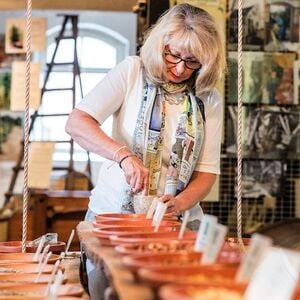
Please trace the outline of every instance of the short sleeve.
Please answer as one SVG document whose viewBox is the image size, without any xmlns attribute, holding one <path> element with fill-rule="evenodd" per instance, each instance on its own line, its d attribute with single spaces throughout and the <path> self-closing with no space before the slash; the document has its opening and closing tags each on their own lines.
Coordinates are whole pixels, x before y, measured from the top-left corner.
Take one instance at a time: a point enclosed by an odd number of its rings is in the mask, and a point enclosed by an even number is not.
<svg viewBox="0 0 300 300">
<path fill-rule="evenodd" d="M 222 99 L 218 91 L 215 88 L 209 95 L 207 99 L 203 99 L 205 110 L 205 135 L 204 140 L 200 154 L 200 156 L 195 169 L 197 171 L 205 172 L 209 173 L 220 174 L 220 160 L 222 128 L 223 118 L 223 106 Z"/>
<path fill-rule="evenodd" d="M 79 103 L 76 108 L 81 110 L 89 114 L 94 118 L 101 124 L 111 115 L 118 111 L 118 110 L 124 101 L 127 93 L 129 78 L 132 82 L 132 76 L 136 76 L 137 71 L 140 67 L 140 59 L 136 56 L 129 56 L 111 70 L 107 74 Z"/>
</svg>

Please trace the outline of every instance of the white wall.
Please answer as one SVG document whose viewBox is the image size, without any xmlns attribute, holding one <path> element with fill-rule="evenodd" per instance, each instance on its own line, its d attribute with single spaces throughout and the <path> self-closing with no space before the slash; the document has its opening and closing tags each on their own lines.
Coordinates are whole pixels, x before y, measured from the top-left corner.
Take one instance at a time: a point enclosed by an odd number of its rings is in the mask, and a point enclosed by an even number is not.
<svg viewBox="0 0 300 300">
<path fill-rule="evenodd" d="M 136 37 L 137 17 L 135 13 L 129 12 L 114 12 L 88 11 L 50 10 L 34 10 L 32 14 L 33 17 L 45 17 L 48 22 L 48 28 L 50 28 L 62 24 L 63 18 L 56 15 L 59 14 L 79 14 L 79 22 L 88 23 L 93 23 L 104 26 L 119 33 L 120 34 L 130 41 L 130 54 L 135 54 L 136 44 Z M 8 18 L 13 18 L 26 17 L 25 11 L 15 11 L 11 12 L 7 11 L 3 12 L 3 10 L 0 14 L 0 32 L 5 32 L 5 23 Z"/>
<path fill-rule="evenodd" d="M 137 19 L 136 14 L 129 12 L 124 12 L 78 11 L 60 10 L 62 11 L 54 10 L 34 10 L 32 14 L 33 17 L 46 17 L 48 24 L 48 29 L 58 25 L 62 26 L 63 17 L 56 16 L 59 14 L 79 14 L 79 23 L 93 23 L 110 29 L 121 35 L 129 41 L 129 54 L 131 55 L 135 54 L 136 48 L 136 37 Z M 1 162 L 1 156 L 0 158 L 0 209 L 3 205 L 4 199 L 4 194 L 7 190 L 12 174 L 12 168 L 15 163 L 11 160 Z M 9 18 L 13 18 L 26 17 L 25 12 L 20 10 L 21 11 L 4 11 L 0 12 L 0 33 L 4 33 L 6 20 Z M 92 168 L 93 172 L 92 180 L 95 184 L 99 166 L 100 162 L 93 164 Z M 17 181 L 14 192 L 21 192 L 23 187 L 22 179 Z M 80 170 L 82 166 L 82 163 L 78 163 L 78 169 Z M 75 169 L 77 169 L 77 165 L 75 165 Z M 21 171 L 19 175 L 23 175 Z"/>
</svg>

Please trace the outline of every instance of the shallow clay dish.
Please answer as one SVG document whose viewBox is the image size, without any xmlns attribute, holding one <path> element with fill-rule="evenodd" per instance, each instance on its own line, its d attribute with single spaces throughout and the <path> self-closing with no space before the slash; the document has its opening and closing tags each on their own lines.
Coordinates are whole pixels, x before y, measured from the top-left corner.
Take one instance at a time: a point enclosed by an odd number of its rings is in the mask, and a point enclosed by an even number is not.
<svg viewBox="0 0 300 300">
<path fill-rule="evenodd" d="M 145 220 L 136 220 L 132 221 L 126 220 L 117 220 L 95 221 L 92 223 L 95 229 L 96 228 L 101 228 L 101 229 L 109 227 L 127 227 L 146 226 L 152 226 L 152 220 L 148 219 L 143 219 Z M 180 227 L 181 223 L 177 221 L 169 220 L 163 220 L 160 225 L 161 226 L 176 226 Z"/>
<path fill-rule="evenodd" d="M 190 285 L 180 284 L 168 284 L 161 287 L 158 292 L 160 300 L 213 300 L 217 299 L 224 300 L 242 300 L 246 299 L 243 296 L 246 290 L 247 285 L 233 282 L 229 285 L 222 283 L 211 282 L 209 283 L 202 283 Z M 290 300 L 300 300 L 300 291 L 298 288 Z"/>
<path fill-rule="evenodd" d="M 38 300 L 46 300 L 46 298 L 44 297 L 34 297 L 14 296 L 5 296 L 4 298 L 0 297 L 0 299 L 11 300 L 33 300 L 31 299 Z M 55 298 L 58 300 L 77 300 L 80 298 L 76 297 L 70 297 L 60 296 Z"/>
<path fill-rule="evenodd" d="M 99 238 L 102 243 L 106 245 L 111 244 L 110 237 L 114 235 L 119 236 L 128 235 L 129 233 L 132 237 L 136 234 L 145 233 L 150 233 L 150 234 L 154 232 L 154 228 L 153 226 L 149 226 L 145 227 L 141 226 L 142 227 L 113 227 L 101 229 L 99 228 L 94 228 L 93 230 L 93 234 L 98 238 Z M 167 233 L 172 232 L 179 229 L 179 227 L 170 227 L 164 226 L 166 227 L 160 227 L 158 230 L 159 234 L 161 232 Z"/>
<path fill-rule="evenodd" d="M 47 289 L 47 284 L 39 283 L 24 283 L 22 284 L 17 284 L 13 285 L 1 286 L 0 295 L 0 299 L 45 299 L 44 295 Z M 58 294 L 58 298 L 63 297 L 80 297 L 83 295 L 84 291 L 80 284 L 65 284 L 60 286 Z M 9 294 L 13 292 L 15 296 Z"/>
<path fill-rule="evenodd" d="M 0 242 L 0 253 L 13 253 L 22 252 L 22 242 L 20 241 L 8 241 L 6 242 Z"/>
<path fill-rule="evenodd" d="M 194 246 L 195 242 L 190 240 L 171 240 L 167 241 L 163 240 L 164 241 L 154 241 L 152 242 L 146 241 L 138 243 L 121 245 L 115 246 L 115 251 L 121 255 L 140 254 L 166 253 L 181 253 L 194 252 Z"/>
<path fill-rule="evenodd" d="M 35 253 L 0 253 L 0 268 L 2 264 L 7 264 L 14 263 L 18 262 L 19 263 L 33 262 L 33 260 Z M 55 254 L 51 255 L 48 261 L 48 263 L 54 263 L 59 259 L 59 255 L 53 255 Z"/>
<path fill-rule="evenodd" d="M 210 283 L 206 284 L 202 284 L 192 285 L 187 285 L 173 284 L 162 286 L 159 290 L 159 299 L 164 300 L 213 300 L 217 299 L 228 300 L 244 300 L 243 295 L 247 286 L 233 283 L 230 287 L 220 284 Z"/>
<path fill-rule="evenodd" d="M 49 251 L 50 251 L 55 254 L 60 254 L 60 253 L 65 251 L 66 243 L 64 242 L 58 241 L 57 243 L 53 243 L 45 244 L 44 248 L 46 245 L 50 245 Z M 29 241 L 26 247 L 26 251 L 30 253 L 35 253 L 37 249 L 38 246 L 32 245 L 31 245 Z"/>
<path fill-rule="evenodd" d="M 246 238 L 243 238 L 243 246 L 239 244 L 237 238 L 226 238 L 221 250 L 218 256 L 218 261 L 220 262 L 235 263 L 239 264 L 242 260 L 248 248 L 250 243 L 250 239 Z"/>
<path fill-rule="evenodd" d="M 31 263 L 27 262 L 29 263 L 20 263 L 4 264 L 0 264 L 0 274 L 15 273 L 37 273 L 39 272 L 37 263 Z M 43 273 L 51 273 L 54 267 L 54 265 L 52 264 L 46 264 L 43 270 Z"/>
<path fill-rule="evenodd" d="M 110 240 L 112 245 L 131 244 L 146 242 L 163 241 L 178 240 L 179 231 L 172 231 L 170 232 L 166 232 L 146 233 L 141 233 L 133 235 L 132 234 L 128 234 L 120 236 L 114 235 L 110 236 Z M 188 240 L 195 241 L 197 234 L 196 232 L 186 230 L 183 235 L 182 240 Z"/>
<path fill-rule="evenodd" d="M 102 214 L 96 215 L 96 221 L 113 220 L 125 220 L 129 221 L 142 220 L 147 220 L 146 218 L 146 214 L 129 214 L 113 213 L 109 213 L 107 214 Z M 168 216 L 164 216 L 164 219 L 173 220 L 177 220 L 177 218 L 175 217 Z"/>
<path fill-rule="evenodd" d="M 170 283 L 189 284 L 194 284 L 207 282 L 217 282 L 221 283 L 226 284 L 230 286 L 234 280 L 237 271 L 237 267 L 232 266 L 228 265 L 218 264 L 213 264 L 211 265 L 207 265 L 186 267 L 182 266 L 178 267 L 171 267 L 173 266 L 167 268 L 163 267 L 155 268 L 147 268 L 147 266 L 138 270 L 138 277 L 140 281 L 152 287 L 153 288 L 157 288 L 162 285 Z"/>
<path fill-rule="evenodd" d="M 34 283 L 35 281 L 39 283 L 48 283 L 51 279 L 51 274 L 44 274 L 44 273 L 40 275 L 37 281 L 36 281 L 38 274 L 32 273 L 17 273 L 13 274 L 0 274 L 0 282 L 5 283 L 14 283 L 18 282 L 27 283 Z M 66 279 L 64 279 L 64 282 L 66 282 Z"/>
<path fill-rule="evenodd" d="M 225 240 L 224 247 L 233 248 L 238 248 L 240 249 L 241 247 L 239 243 L 238 244 L 238 239 L 235 237 L 227 237 Z M 251 240 L 251 238 L 242 238 L 243 245 L 244 245 L 246 249 L 250 244 Z"/>
<path fill-rule="evenodd" d="M 169 267 L 200 266 L 200 261 L 203 253 L 177 253 L 171 254 L 165 253 L 163 254 L 144 254 L 124 256 L 122 259 L 122 263 L 130 270 L 135 273 L 140 268 L 146 267 L 149 268 L 158 268 L 162 267 L 167 268 Z"/>
</svg>

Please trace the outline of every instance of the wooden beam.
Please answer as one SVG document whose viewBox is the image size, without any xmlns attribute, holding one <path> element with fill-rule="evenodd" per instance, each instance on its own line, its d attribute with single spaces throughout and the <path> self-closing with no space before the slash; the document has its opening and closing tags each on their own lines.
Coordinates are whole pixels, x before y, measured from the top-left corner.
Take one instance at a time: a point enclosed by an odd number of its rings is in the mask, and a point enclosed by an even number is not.
<svg viewBox="0 0 300 300">
<path fill-rule="evenodd" d="M 54 0 L 48 1 L 50 0 L 36 0 L 32 1 L 32 5 L 33 9 L 55 9 L 78 10 L 88 10 L 111 11 L 132 11 L 132 7 L 137 3 L 137 0 L 88 0 L 84 1 L 80 0 Z M 26 0 L 0 0 L 0 10 L 21 10 L 26 8 Z"/>
</svg>

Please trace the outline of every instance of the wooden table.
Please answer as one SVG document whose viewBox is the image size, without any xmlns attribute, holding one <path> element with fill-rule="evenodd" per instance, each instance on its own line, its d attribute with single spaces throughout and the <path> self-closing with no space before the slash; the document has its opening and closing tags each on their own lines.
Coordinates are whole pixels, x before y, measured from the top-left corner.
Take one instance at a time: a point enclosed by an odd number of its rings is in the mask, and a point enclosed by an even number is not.
<svg viewBox="0 0 300 300">
<path fill-rule="evenodd" d="M 62 262 L 62 265 L 65 269 L 65 275 L 68 280 L 68 283 L 81 284 L 80 280 L 79 271 L 80 260 L 79 255 L 71 259 L 67 258 Z M 82 299 L 89 300 L 90 298 L 89 296 L 85 291 L 82 296 L 78 299 Z"/>
<path fill-rule="evenodd" d="M 152 300 L 155 298 L 153 293 L 151 289 L 145 286 L 136 283 L 132 274 L 130 271 L 123 267 L 120 259 L 119 255 L 115 252 L 113 247 L 106 246 L 102 245 L 97 237 L 93 235 L 92 231 L 93 227 L 92 222 L 83 221 L 79 223 L 77 227 L 77 233 L 82 244 L 83 248 L 87 255 L 94 265 L 100 265 L 104 262 L 110 274 L 112 287 L 116 292 L 120 300 L 136 299 L 143 300 Z"/>
</svg>

